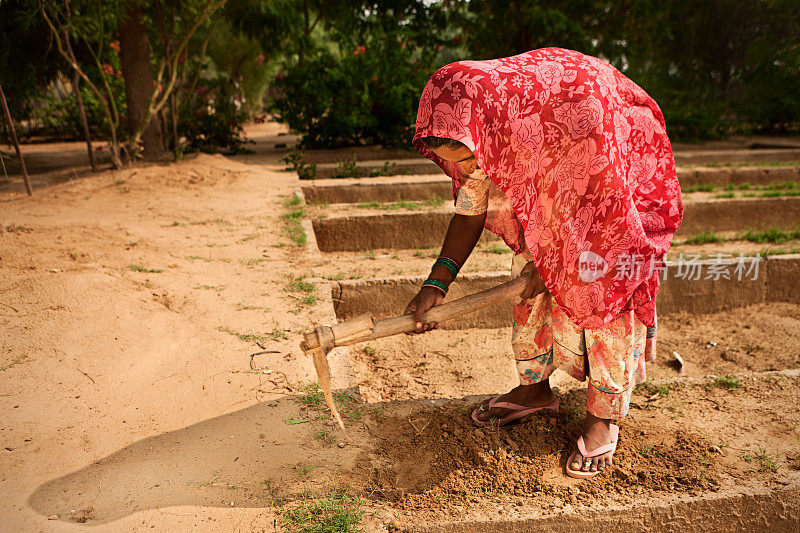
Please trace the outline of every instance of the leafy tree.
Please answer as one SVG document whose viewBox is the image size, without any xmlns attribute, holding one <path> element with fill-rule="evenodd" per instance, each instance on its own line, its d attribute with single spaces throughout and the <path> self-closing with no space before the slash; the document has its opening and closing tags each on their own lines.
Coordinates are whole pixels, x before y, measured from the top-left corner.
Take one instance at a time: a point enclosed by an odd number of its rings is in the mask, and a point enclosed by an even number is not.
<svg viewBox="0 0 800 533">
<path fill-rule="evenodd" d="M 38 18 L 36 9 L 32 9 L 29 0 L 5 0 L 0 3 L 0 74 L 8 104 L 17 118 L 30 116 L 31 110 L 30 103 L 33 97 L 39 94 L 56 76 L 63 63 L 57 52 L 52 49 L 50 32 L 44 21 Z"/>
<path fill-rule="evenodd" d="M 121 114 L 116 102 L 118 92 L 112 88 L 112 77 L 120 77 L 120 71 L 104 60 L 109 56 L 111 47 L 108 36 L 116 29 L 121 19 L 125 25 L 131 22 L 131 10 L 138 4 L 81 0 L 63 3 L 56 0 L 39 0 L 40 13 L 50 29 L 52 37 L 60 54 L 79 75 L 100 102 L 109 128 L 112 163 L 117 168 L 125 164 L 131 154 L 137 151 L 145 131 L 159 111 L 166 105 L 178 79 L 178 64 L 195 32 L 208 21 L 211 14 L 222 6 L 225 0 L 200 0 L 179 3 L 184 23 L 167 55 L 156 56 L 152 88 L 135 83 L 126 83 L 128 90 L 137 93 L 134 98 L 128 98 L 129 103 L 135 101 L 138 108 L 130 128 L 130 136 L 127 143 L 122 144 L 119 133 Z M 82 44 L 91 56 L 91 68 L 99 70 L 101 83 L 94 83 L 78 59 L 72 45 L 73 40 Z M 143 47 L 138 43 L 134 48 L 134 58 L 128 62 L 129 77 L 134 76 L 148 66 L 142 64 Z M 131 32 L 143 31 L 142 15 L 137 13 L 136 26 Z M 120 9 L 125 9 L 125 15 L 120 15 Z M 146 94 L 146 105 L 141 104 Z"/>
<path fill-rule="evenodd" d="M 279 118 L 293 129 L 304 133 L 304 144 L 311 146 L 338 146 L 362 143 L 376 143 L 407 146 L 411 136 L 419 95 L 426 81 L 435 68 L 442 43 L 438 30 L 444 19 L 440 5 L 430 6 L 421 1 L 386 0 L 378 2 L 353 1 L 341 4 L 335 14 L 327 14 L 323 20 L 324 35 L 294 58 L 290 57 L 283 72 L 276 77 L 274 110 Z"/>
<path fill-rule="evenodd" d="M 108 44 L 107 30 L 116 23 L 116 6 L 110 3 L 78 2 L 73 3 L 39 0 L 39 11 L 50 30 L 52 38 L 59 53 L 79 76 L 100 103 L 108 130 L 112 165 L 116 168 L 121 168 L 128 157 L 121 145 L 119 133 L 120 119 L 120 108 L 118 102 L 121 92 L 120 83 L 114 81 L 119 77 L 118 71 L 112 63 L 117 58 Z M 91 59 L 83 66 L 76 53 L 73 41 L 81 45 Z"/>
<path fill-rule="evenodd" d="M 651 94 L 663 109 L 672 135 L 679 138 L 706 138 L 720 136 L 734 128 L 785 129 L 800 121 L 800 102 L 795 96 L 800 88 L 800 5 L 794 0 L 754 0 L 750 2 L 735 0 L 674 0 L 667 2 L 648 0 L 558 0 L 549 1 L 493 0 L 470 1 L 452 1 L 471 56 L 479 58 L 502 57 L 545 46 L 556 46 L 573 49 L 607 59 Z"/>
</svg>

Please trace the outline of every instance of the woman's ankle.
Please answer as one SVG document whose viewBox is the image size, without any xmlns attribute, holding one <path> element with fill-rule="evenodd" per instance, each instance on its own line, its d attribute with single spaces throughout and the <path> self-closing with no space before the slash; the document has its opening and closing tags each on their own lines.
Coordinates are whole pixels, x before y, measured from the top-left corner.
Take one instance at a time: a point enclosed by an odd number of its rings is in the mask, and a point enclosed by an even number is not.
<svg viewBox="0 0 800 533">
<path fill-rule="evenodd" d="M 527 385 L 521 385 L 520 388 L 524 395 L 528 398 L 536 398 L 544 395 L 548 395 L 552 394 L 551 387 L 550 389 L 549 378 L 544 380 L 533 384 Z"/>
</svg>

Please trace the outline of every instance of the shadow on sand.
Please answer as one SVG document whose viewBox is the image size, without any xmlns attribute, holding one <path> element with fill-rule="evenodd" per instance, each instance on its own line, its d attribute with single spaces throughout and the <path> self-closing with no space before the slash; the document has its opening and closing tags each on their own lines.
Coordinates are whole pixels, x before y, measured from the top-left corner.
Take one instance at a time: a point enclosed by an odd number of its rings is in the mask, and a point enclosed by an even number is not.
<svg viewBox="0 0 800 533">
<path fill-rule="evenodd" d="M 297 402 L 292 398 L 261 404 L 136 442 L 84 468 L 40 485 L 29 498 L 30 507 L 45 516 L 57 515 L 82 522 L 101 523 L 115 520 L 140 510 L 180 505 L 219 506 L 267 506 L 283 498 L 309 491 L 315 493 L 325 489 L 332 473 L 346 471 L 352 467 L 360 448 L 352 445 L 339 449 L 334 441 L 315 438 L 314 434 L 324 430 L 334 437 L 339 434 L 327 424 L 327 412 L 317 411 L 301 412 Z M 354 427 L 350 435 L 358 442 L 362 436 Z M 309 420 L 302 423 L 291 423 L 299 420 Z"/>
<path fill-rule="evenodd" d="M 523 483 L 529 490 L 538 490 L 545 468 L 558 470 L 566 458 L 562 457 L 575 437 L 586 396 L 584 391 L 573 391 L 563 396 L 561 412 L 540 418 L 539 422 L 503 429 L 474 429 L 468 416 L 481 397 L 390 402 L 383 404 L 351 404 L 347 438 L 329 425 L 329 411 L 303 407 L 293 398 L 260 404 L 180 429 L 138 441 L 84 468 L 38 486 L 28 500 L 32 508 L 43 515 L 96 524 L 109 522 L 141 510 L 181 505 L 219 507 L 266 507 L 307 494 L 323 496 L 333 488 L 349 488 L 356 493 L 383 501 L 395 501 L 409 494 L 421 494 L 446 480 L 454 471 L 462 472 L 465 478 L 482 479 L 474 488 L 482 491 L 487 483 L 512 491 Z M 492 460 L 487 464 L 487 450 L 497 450 L 514 448 L 518 474 L 512 479 L 502 479 L 510 456 L 491 452 Z"/>
</svg>

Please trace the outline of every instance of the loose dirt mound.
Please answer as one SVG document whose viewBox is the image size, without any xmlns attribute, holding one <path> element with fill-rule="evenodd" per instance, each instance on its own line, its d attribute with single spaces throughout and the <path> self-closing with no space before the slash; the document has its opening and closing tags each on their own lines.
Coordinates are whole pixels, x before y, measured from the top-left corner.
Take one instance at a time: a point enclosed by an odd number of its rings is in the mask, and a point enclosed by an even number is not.
<svg viewBox="0 0 800 533">
<path fill-rule="evenodd" d="M 168 169 L 161 165 L 155 165 L 141 168 L 130 172 L 125 185 L 138 185 L 178 187 L 188 189 L 209 187 L 230 184 L 237 180 L 243 173 L 248 171 L 247 166 L 220 155 L 199 154 L 190 158 L 180 165 L 170 165 Z"/>
<path fill-rule="evenodd" d="M 711 445 L 703 438 L 681 428 L 675 423 L 644 421 L 623 430 L 615 460 L 619 465 L 611 475 L 604 475 L 580 484 L 580 488 L 563 476 L 563 467 L 579 433 L 585 396 L 584 391 L 574 391 L 563 397 L 560 416 L 542 416 L 533 422 L 502 429 L 473 427 L 467 420 L 475 401 L 455 400 L 436 406 L 411 403 L 391 408 L 394 413 L 372 420 L 369 425 L 371 433 L 381 439 L 376 449 L 361 458 L 370 478 L 365 490 L 375 498 L 392 501 L 398 510 L 417 511 L 452 512 L 454 508 L 489 498 L 512 499 L 525 498 L 528 505 L 533 497 L 544 509 L 568 502 L 575 503 L 602 496 L 605 502 L 625 500 L 642 491 L 667 491 L 671 493 L 694 493 L 717 490 L 716 467 L 710 453 Z M 405 410 L 407 414 L 399 417 L 397 412 Z"/>
</svg>

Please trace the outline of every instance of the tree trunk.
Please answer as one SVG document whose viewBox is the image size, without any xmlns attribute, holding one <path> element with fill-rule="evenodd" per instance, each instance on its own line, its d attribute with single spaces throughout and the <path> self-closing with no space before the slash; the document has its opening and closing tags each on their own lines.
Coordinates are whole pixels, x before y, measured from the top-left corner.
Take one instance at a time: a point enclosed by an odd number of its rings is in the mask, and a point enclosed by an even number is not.
<svg viewBox="0 0 800 533">
<path fill-rule="evenodd" d="M 169 106 L 169 110 L 172 141 L 172 149 L 174 158 L 176 161 L 179 159 L 180 151 L 179 141 L 178 140 L 176 100 L 175 91 L 170 95 Z"/>
<path fill-rule="evenodd" d="M 131 136 L 146 119 L 149 99 L 155 89 L 147 29 L 144 24 L 141 6 L 132 2 L 124 14 L 119 27 L 120 55 L 122 66 L 122 74 L 125 81 L 128 125 L 128 131 Z M 142 136 L 144 158 L 148 160 L 161 160 L 164 154 L 162 133 L 159 121 L 151 119 Z"/>
<path fill-rule="evenodd" d="M 23 156 L 17 138 L 13 123 L 1 85 L 0 86 L 0 105 L 2 109 L 4 120 L 8 129 L 8 133 L 15 148 L 24 182 L 28 196 L 32 196 L 33 193 Z"/>
<path fill-rule="evenodd" d="M 93 172 L 98 170 L 94 152 L 92 146 L 91 136 L 86 113 L 85 107 L 80 90 L 80 75 L 76 70 L 73 75 L 72 83 L 75 93 L 78 106 L 81 124 L 87 147 L 88 156 Z"/>
</svg>

